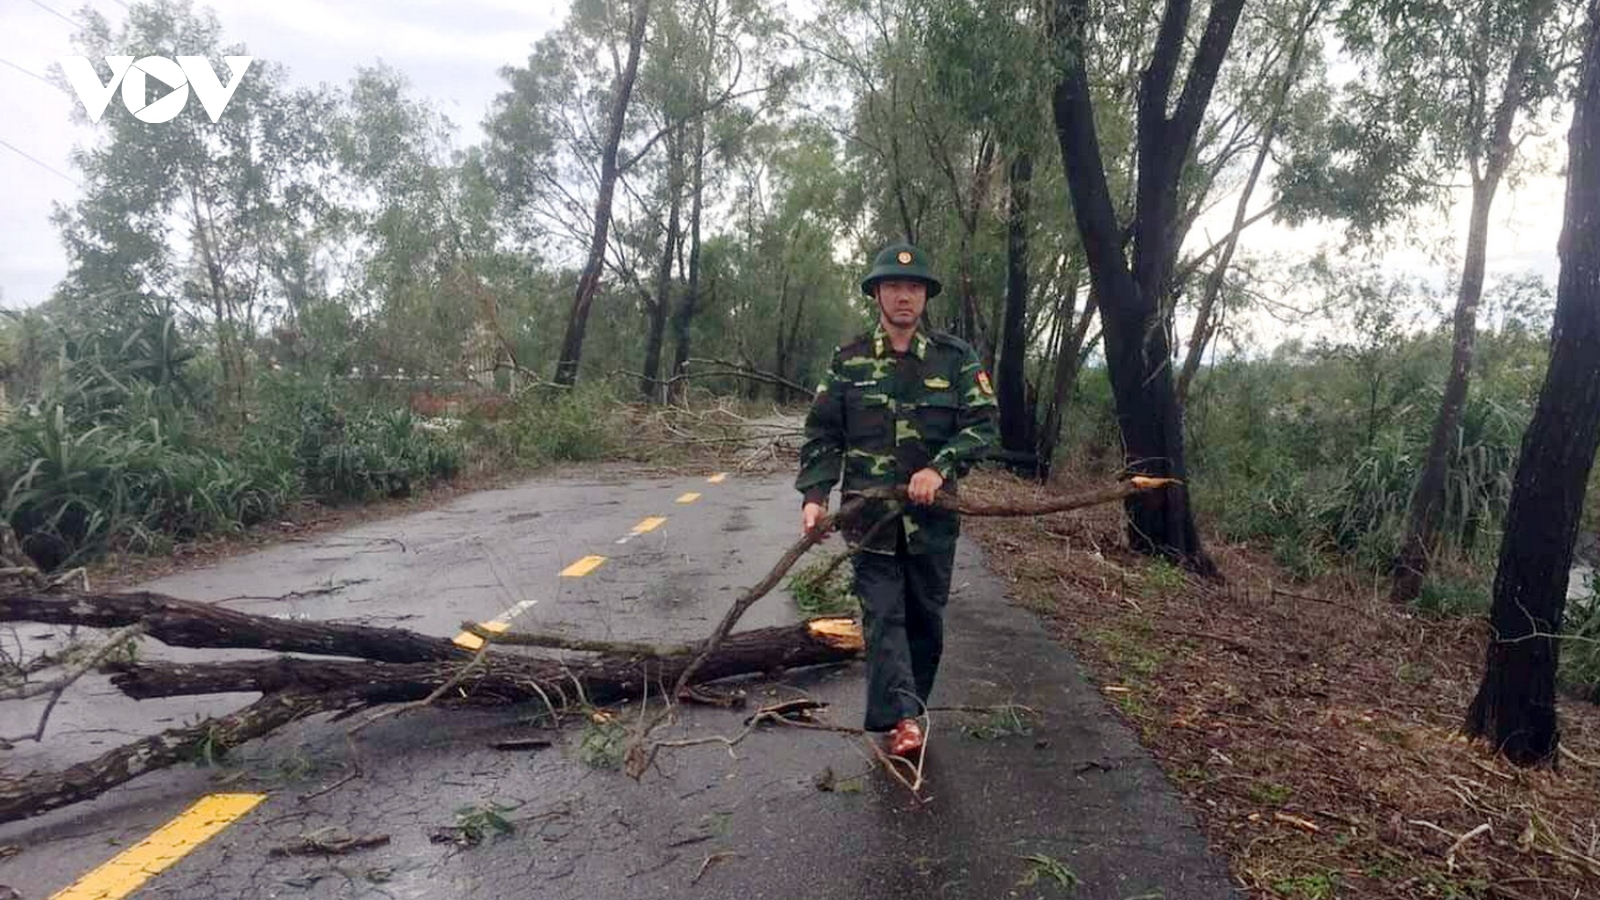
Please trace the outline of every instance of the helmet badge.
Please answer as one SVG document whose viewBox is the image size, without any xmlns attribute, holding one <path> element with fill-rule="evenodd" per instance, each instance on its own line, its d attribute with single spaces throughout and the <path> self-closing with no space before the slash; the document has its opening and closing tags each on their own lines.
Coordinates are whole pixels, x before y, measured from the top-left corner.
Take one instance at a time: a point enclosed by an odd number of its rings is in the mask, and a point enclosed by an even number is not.
<svg viewBox="0 0 1600 900">
<path fill-rule="evenodd" d="M 908 265 L 912 262 L 913 258 L 912 254 L 907 251 L 900 251 L 897 256 L 897 261 L 902 265 Z"/>
</svg>

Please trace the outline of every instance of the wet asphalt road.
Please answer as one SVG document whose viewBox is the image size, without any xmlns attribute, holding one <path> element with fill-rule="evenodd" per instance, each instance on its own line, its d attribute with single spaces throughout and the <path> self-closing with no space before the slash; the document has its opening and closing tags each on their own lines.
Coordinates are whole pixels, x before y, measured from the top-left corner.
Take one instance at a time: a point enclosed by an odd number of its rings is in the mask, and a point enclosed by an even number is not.
<svg viewBox="0 0 1600 900">
<path fill-rule="evenodd" d="M 1025 704 L 1044 713 L 1032 733 L 984 740 L 965 732 L 961 713 L 935 713 L 925 807 L 867 765 L 864 748 L 843 735 L 795 729 L 762 730 L 731 749 L 715 744 L 665 750 L 641 783 L 579 761 L 582 729 L 539 733 L 534 709 L 426 710 L 371 726 L 360 739 L 364 775 L 336 791 L 305 800 L 350 765 L 343 724 L 299 722 L 213 768 L 187 767 L 151 774 L 91 802 L 0 828 L 0 844 L 23 848 L 0 864 L 0 881 L 30 900 L 52 896 L 210 791 L 264 791 L 269 799 L 138 890 L 136 898 L 290 897 L 503 898 L 1045 898 L 1208 900 L 1234 896 L 1225 874 L 1159 771 L 1031 614 L 1010 605 L 972 546 L 964 545 L 957 563 L 937 705 Z M 516 609 L 515 627 L 601 637 L 669 642 L 702 638 L 739 590 L 760 578 L 796 535 L 798 503 L 784 476 L 634 480 L 599 470 L 467 496 L 438 509 L 281 546 L 145 585 L 157 590 L 272 615 L 336 618 L 452 636 L 463 619 L 487 620 Z M 253 695 L 132 702 L 98 679 L 86 681 L 57 708 L 46 744 L 0 757 L 12 771 L 68 765 L 138 735 L 246 704 Z M 756 701 L 807 694 L 830 703 L 833 722 L 859 725 L 864 682 L 855 663 L 746 685 Z M 331 859 L 271 858 L 270 849 L 328 826 L 391 836 L 389 845 Z M 516 831 L 468 849 L 429 842 L 430 831 L 457 823 L 458 809 L 497 803 Z M 741 712 L 687 709 L 666 739 L 738 734 Z M 741 628 L 797 619 L 790 599 L 776 592 L 751 610 Z M 28 728 L 37 707 L 0 703 L 0 735 Z M 549 750 L 506 752 L 488 748 L 492 739 L 553 736 Z M 1079 881 L 1069 892 L 1027 858 L 1056 860 Z M 558 577 L 568 564 L 595 553 L 608 559 L 584 577 Z M 145 655 L 182 659 L 216 655 L 145 643 Z M 626 537 L 651 515 L 668 520 L 653 532 Z M 830 773 L 836 789 L 818 790 Z"/>
</svg>

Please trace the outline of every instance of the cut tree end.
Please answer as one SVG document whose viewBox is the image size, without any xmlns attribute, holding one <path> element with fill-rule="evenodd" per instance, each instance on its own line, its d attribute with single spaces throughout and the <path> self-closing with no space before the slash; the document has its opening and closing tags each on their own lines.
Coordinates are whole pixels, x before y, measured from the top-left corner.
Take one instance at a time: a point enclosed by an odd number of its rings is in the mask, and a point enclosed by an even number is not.
<svg viewBox="0 0 1600 900">
<path fill-rule="evenodd" d="M 1142 476 L 1133 476 L 1129 481 L 1138 490 L 1149 490 L 1182 483 L 1178 479 Z"/>
<path fill-rule="evenodd" d="M 839 649 L 860 651 L 864 649 L 864 640 L 860 623 L 849 617 L 829 617 L 810 620 L 806 623 L 810 634 L 820 642 Z"/>
</svg>

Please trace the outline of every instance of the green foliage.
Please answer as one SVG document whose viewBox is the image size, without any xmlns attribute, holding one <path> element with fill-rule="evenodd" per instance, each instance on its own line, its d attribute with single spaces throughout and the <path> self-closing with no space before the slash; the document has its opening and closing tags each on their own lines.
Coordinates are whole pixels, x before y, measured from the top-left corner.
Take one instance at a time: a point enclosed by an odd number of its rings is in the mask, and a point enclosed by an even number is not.
<svg viewBox="0 0 1600 900">
<path fill-rule="evenodd" d="M 529 467 L 561 462 L 587 461 L 601 458 L 624 448 L 619 436 L 627 432 L 622 423 L 622 413 L 611 387 L 604 382 L 586 382 L 573 389 L 560 391 L 531 388 L 523 390 L 492 418 L 486 415 L 468 418 L 462 432 L 463 440 L 504 465 Z"/>
<path fill-rule="evenodd" d="M 1127 628 L 1101 628 L 1090 632 L 1086 637 L 1104 650 L 1110 660 L 1127 679 L 1147 678 L 1159 670 L 1163 657 L 1162 651 L 1150 641 L 1150 625 L 1145 622 L 1134 620 L 1129 622 Z"/>
<path fill-rule="evenodd" d="M 1537 131 L 1554 111 L 1561 92 L 1561 68 L 1578 34 L 1568 23 L 1580 4 L 1529 0 L 1472 0 L 1450 4 L 1356 0 L 1342 5 L 1335 27 L 1357 72 L 1325 106 L 1321 118 L 1304 122 L 1288 134 L 1291 149 L 1278 183 L 1285 217 L 1295 222 L 1317 217 L 1345 219 L 1355 233 L 1367 235 L 1426 202 L 1441 199 L 1451 176 L 1469 167 L 1479 177 L 1493 154 L 1496 110 L 1524 32 L 1530 38 L 1507 149 L 1513 158 L 1523 135 Z"/>
<path fill-rule="evenodd" d="M 608 713 L 596 711 L 590 713 L 581 732 L 577 758 L 584 764 L 594 768 L 612 770 L 620 768 L 624 759 L 629 732 L 626 725 Z"/>
<path fill-rule="evenodd" d="M 1413 604 L 1414 608 L 1426 615 L 1442 618 L 1452 618 L 1487 615 L 1491 605 L 1490 585 L 1479 577 L 1434 573 L 1424 581 L 1421 592 Z"/>
<path fill-rule="evenodd" d="M 1181 568 L 1164 560 L 1153 560 L 1139 572 L 1139 591 L 1147 597 L 1168 597 L 1182 590 L 1188 582 Z"/>
<path fill-rule="evenodd" d="M 215 768 L 227 761 L 228 749 L 221 741 L 217 729 L 213 726 L 192 743 L 182 748 L 181 752 L 185 760 L 200 768 Z"/>
<path fill-rule="evenodd" d="M 1201 377 L 1189 410 L 1191 463 L 1198 506 L 1212 516 L 1227 540 L 1258 540 L 1297 578 L 1313 578 L 1335 565 L 1352 564 L 1370 572 L 1387 572 L 1398 546 L 1434 418 L 1450 345 L 1444 332 L 1411 333 L 1387 311 L 1401 300 L 1388 287 L 1355 284 L 1348 340 L 1309 348 L 1286 344 L 1268 359 L 1223 361 Z M 1508 315 L 1480 337 L 1479 367 L 1452 447 L 1440 536 L 1445 557 L 1480 566 L 1490 565 L 1509 495 L 1523 429 L 1530 416 L 1545 352 L 1543 335 L 1524 328 L 1520 316 Z"/>
<path fill-rule="evenodd" d="M 1268 782 L 1254 782 L 1249 789 L 1250 800 L 1263 805 L 1274 806 L 1281 806 L 1293 795 L 1293 788 L 1284 785 Z"/>
<path fill-rule="evenodd" d="M 860 600 L 853 592 L 853 579 L 849 565 L 840 565 L 825 579 L 819 578 L 830 561 L 823 559 L 809 564 L 792 573 L 787 580 L 787 588 L 801 614 L 809 618 L 827 616 L 860 615 Z"/>
<path fill-rule="evenodd" d="M 962 725 L 962 732 L 977 740 L 990 741 L 1012 736 L 1024 736 L 1032 734 L 1039 715 L 1026 707 L 1008 704 L 971 718 Z"/>
<path fill-rule="evenodd" d="M 486 838 L 497 838 L 513 834 L 516 826 L 504 815 L 516 809 L 518 805 L 504 805 L 496 802 L 470 804 L 457 809 L 455 813 L 455 826 L 461 843 L 471 846 L 479 844 Z"/>
<path fill-rule="evenodd" d="M 141 313 L 114 330 L 57 329 L 53 336 L 60 351 L 35 400 L 15 410 L 0 429 L 0 477 L 5 491 L 0 512 L 25 545 L 47 539 L 61 549 L 50 554 L 65 563 L 116 545 L 144 551 L 161 547 L 170 539 L 235 529 L 275 514 L 295 494 L 292 481 L 207 446 L 200 432 L 188 370 L 192 354 L 177 333 L 170 316 Z"/>
<path fill-rule="evenodd" d="M 358 397 L 354 391 L 329 381 L 290 377 L 267 378 L 260 390 L 264 409 L 246 437 L 246 453 L 272 466 L 287 467 L 296 473 L 303 491 L 311 497 L 330 502 L 404 496 L 435 480 L 453 478 L 462 468 L 464 449 L 456 438 L 430 431 L 407 409 Z"/>
<path fill-rule="evenodd" d="M 5 490 L 0 512 L 25 545 L 47 539 L 60 545 L 60 562 L 74 562 L 112 548 L 157 551 L 172 541 L 237 530 L 271 518 L 303 495 L 337 500 L 401 494 L 435 479 L 452 477 L 462 466 L 463 450 L 455 440 L 427 432 L 409 412 L 358 399 L 352 391 L 290 377 L 266 379 L 259 389 L 264 409 L 241 440 L 204 423 L 191 386 L 193 363 L 151 368 L 129 339 L 106 351 L 104 334 L 66 340 L 66 354 L 41 398 L 15 411 L 0 429 L 0 474 Z M 163 359 L 184 358 L 168 349 Z"/>
</svg>

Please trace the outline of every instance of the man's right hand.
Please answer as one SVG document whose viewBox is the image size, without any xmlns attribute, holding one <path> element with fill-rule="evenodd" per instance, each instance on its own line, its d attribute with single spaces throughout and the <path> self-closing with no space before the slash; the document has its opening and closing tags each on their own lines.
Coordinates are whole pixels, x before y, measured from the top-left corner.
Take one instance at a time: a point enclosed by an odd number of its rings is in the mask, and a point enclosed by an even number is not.
<svg viewBox="0 0 1600 900">
<path fill-rule="evenodd" d="M 802 517 L 802 535 L 809 534 L 826 514 L 826 505 L 814 502 L 807 502 L 803 504 Z"/>
</svg>

